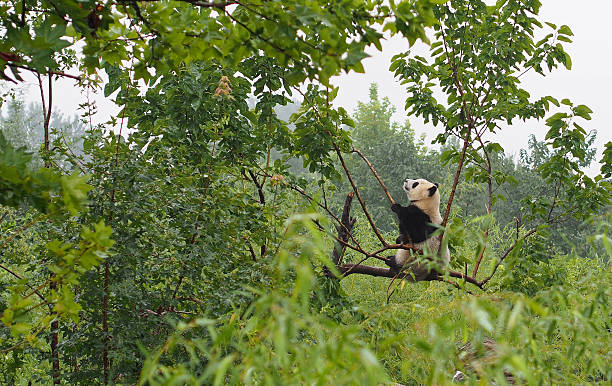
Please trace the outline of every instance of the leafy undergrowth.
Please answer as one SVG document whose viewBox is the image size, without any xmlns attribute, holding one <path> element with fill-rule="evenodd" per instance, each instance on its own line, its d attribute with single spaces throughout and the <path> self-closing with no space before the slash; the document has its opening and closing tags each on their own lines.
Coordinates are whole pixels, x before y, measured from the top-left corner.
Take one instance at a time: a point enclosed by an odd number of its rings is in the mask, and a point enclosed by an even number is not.
<svg viewBox="0 0 612 386">
<path fill-rule="evenodd" d="M 387 305 L 388 279 L 373 279 L 356 275 L 345 280 L 342 286 L 351 302 L 357 304 L 363 319 L 356 322 L 361 330 L 361 337 L 366 340 L 385 368 L 391 379 L 402 384 L 450 384 L 457 371 L 462 371 L 464 381 L 473 384 L 507 383 L 519 379 L 527 384 L 603 384 L 611 380 L 612 338 L 610 332 L 610 304 L 612 273 L 609 264 L 603 261 L 565 256 L 550 260 L 547 264 L 566 274 L 563 281 L 541 289 L 533 296 L 501 289 L 495 292 L 469 295 L 446 284 L 437 282 L 400 285 Z"/>
<path fill-rule="evenodd" d="M 141 382 L 152 384 L 380 384 L 396 382 L 404 384 L 451 384 L 458 370 L 466 384 L 504 384 L 515 382 L 530 384 L 603 384 L 611 380 L 610 288 L 612 272 L 604 261 L 564 256 L 548 261 L 567 274 L 563 282 L 539 290 L 533 297 L 507 290 L 469 295 L 445 283 L 411 283 L 400 286 L 387 304 L 388 279 L 349 276 L 338 286 L 320 277 L 311 262 L 327 263 L 320 239 L 301 236 L 294 230 L 278 256 L 279 278 L 290 278 L 284 292 L 256 291 L 259 297 L 248 307 L 218 319 L 199 319 L 178 325 L 176 331 L 161 349 L 150 354 L 141 374 Z"/>
</svg>

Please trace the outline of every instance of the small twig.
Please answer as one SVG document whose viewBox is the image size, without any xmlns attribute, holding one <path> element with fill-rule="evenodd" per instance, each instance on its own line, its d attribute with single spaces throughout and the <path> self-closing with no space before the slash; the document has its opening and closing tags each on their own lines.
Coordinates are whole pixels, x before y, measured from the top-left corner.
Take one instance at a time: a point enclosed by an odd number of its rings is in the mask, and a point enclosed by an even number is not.
<svg viewBox="0 0 612 386">
<path fill-rule="evenodd" d="M 386 291 L 387 296 L 386 297 L 386 304 L 389 304 L 390 299 L 392 295 L 396 292 L 397 286 L 390 292 L 389 291 L 392 285 L 402 272 L 401 270 L 397 272 L 397 273 L 392 279 L 389 284 Z M 405 274 L 404 276 L 400 281 L 401 284 L 401 282 L 406 276 Z"/>
<path fill-rule="evenodd" d="M 327 212 L 329 216 L 333 218 L 336 223 L 344 228 L 348 231 L 348 235 L 355 244 L 359 250 L 362 250 L 358 241 L 354 237 L 351 232 L 347 230 L 345 226 L 339 218 L 335 214 L 330 211 L 328 207 L 323 205 L 317 201 L 302 189 L 300 187 L 294 186 L 285 182 L 283 183 L 291 189 L 299 193 L 303 196 L 307 198 L 310 202 L 314 202 L 318 206 Z"/>
<path fill-rule="evenodd" d="M 547 216 L 547 221 L 550 221 L 554 209 L 559 195 L 561 185 L 561 181 L 559 178 L 558 181 L 555 192 L 554 198 Z"/>
<path fill-rule="evenodd" d="M 474 295 L 474 293 L 463 287 L 462 287 L 457 283 L 456 282 L 445 279 L 443 277 L 439 276 L 434 279 L 435 280 L 447 283 L 452 285 L 458 289 L 462 290 L 466 292 L 471 295 Z"/>
<path fill-rule="evenodd" d="M 72 150 L 68 144 L 63 133 L 62 133 L 60 137 L 60 139 L 64 144 L 73 157 L 73 158 L 76 162 L 77 167 L 80 169 L 83 174 L 87 174 L 85 170 L 84 169 L 85 165 L 81 162 Z"/>
<path fill-rule="evenodd" d="M 518 218 L 519 217 L 514 217 L 516 225 L 516 240 L 518 240 L 519 236 L 520 222 Z"/>
<path fill-rule="evenodd" d="M 489 229 L 486 229 L 484 233 L 484 239 L 485 243 L 483 246 L 475 265 L 472 276 L 475 279 L 477 274 L 486 249 L 486 241 L 488 237 L 488 235 Z M 467 271 L 466 274 L 467 276 Z"/>
<path fill-rule="evenodd" d="M 192 301 L 199 304 L 206 304 L 206 302 L 197 298 L 193 297 L 181 296 L 177 296 L 176 299 L 179 300 L 185 300 Z"/>
</svg>

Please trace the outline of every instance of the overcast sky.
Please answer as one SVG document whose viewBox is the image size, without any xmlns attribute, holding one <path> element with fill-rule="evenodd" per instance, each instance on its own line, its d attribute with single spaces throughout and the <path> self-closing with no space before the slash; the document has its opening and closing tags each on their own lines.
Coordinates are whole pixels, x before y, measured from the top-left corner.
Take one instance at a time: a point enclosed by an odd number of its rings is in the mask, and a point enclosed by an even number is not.
<svg viewBox="0 0 612 386">
<path fill-rule="evenodd" d="M 585 104 L 593 110 L 593 118 L 585 128 L 598 130 L 597 148 L 602 149 L 606 142 L 612 140 L 612 70 L 612 41 L 609 36 L 608 28 L 612 11 L 612 0 L 543 0 L 539 20 L 552 22 L 558 25 L 567 24 L 574 33 L 572 44 L 566 45 L 566 49 L 572 58 L 573 66 L 571 72 L 561 68 L 544 77 L 532 71 L 521 78 L 523 86 L 534 97 L 551 95 L 559 99 L 568 97 L 576 104 Z M 369 97 L 369 85 L 374 82 L 378 83 L 380 96 L 387 96 L 398 109 L 393 120 L 402 121 L 408 119 L 403 107 L 406 96 L 405 88 L 397 83 L 388 69 L 392 55 L 408 50 L 407 44 L 397 37 L 384 42 L 382 53 L 374 49 L 367 51 L 372 56 L 364 60 L 365 74 L 352 73 L 338 76 L 333 83 L 341 87 L 335 103 L 353 113 L 359 101 L 367 101 Z M 546 129 L 543 122 L 529 121 L 517 123 L 506 129 L 498 139 L 508 154 L 517 155 L 520 148 L 526 148 L 529 134 L 534 133 L 538 139 L 543 139 Z M 85 96 L 69 79 L 55 82 L 54 107 L 65 114 L 71 114 L 77 111 L 78 104 L 85 100 Z M 119 110 L 112 102 L 99 95 L 94 97 L 98 104 L 97 122 L 105 121 Z M 417 117 L 408 118 L 417 133 L 425 133 L 430 141 L 441 129 L 423 124 Z M 29 77 L 26 98 L 31 101 L 40 101 L 40 94 L 33 78 Z M 424 43 L 412 48 L 413 52 L 423 55 L 428 51 Z M 602 158 L 600 149 L 598 159 Z"/>
</svg>

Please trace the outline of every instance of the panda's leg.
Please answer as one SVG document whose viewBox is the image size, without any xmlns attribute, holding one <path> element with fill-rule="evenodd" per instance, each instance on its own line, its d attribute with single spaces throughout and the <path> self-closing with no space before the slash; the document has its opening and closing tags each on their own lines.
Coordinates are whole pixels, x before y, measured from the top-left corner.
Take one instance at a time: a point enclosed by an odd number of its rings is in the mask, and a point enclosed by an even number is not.
<svg viewBox="0 0 612 386">
<path fill-rule="evenodd" d="M 386 264 L 393 270 L 399 272 L 403 267 L 410 257 L 410 251 L 402 249 L 398 249 L 395 255 L 388 258 Z"/>
</svg>

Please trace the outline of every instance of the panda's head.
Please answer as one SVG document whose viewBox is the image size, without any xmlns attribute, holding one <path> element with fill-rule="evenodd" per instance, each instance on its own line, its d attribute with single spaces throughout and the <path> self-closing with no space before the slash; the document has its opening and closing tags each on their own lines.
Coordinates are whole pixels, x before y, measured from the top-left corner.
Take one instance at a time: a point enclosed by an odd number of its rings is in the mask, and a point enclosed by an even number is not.
<svg viewBox="0 0 612 386">
<path fill-rule="evenodd" d="M 415 205 L 432 216 L 429 212 L 439 213 L 440 197 L 437 183 L 433 183 L 423 179 L 406 179 L 403 184 L 403 188 L 412 204 Z"/>
</svg>

